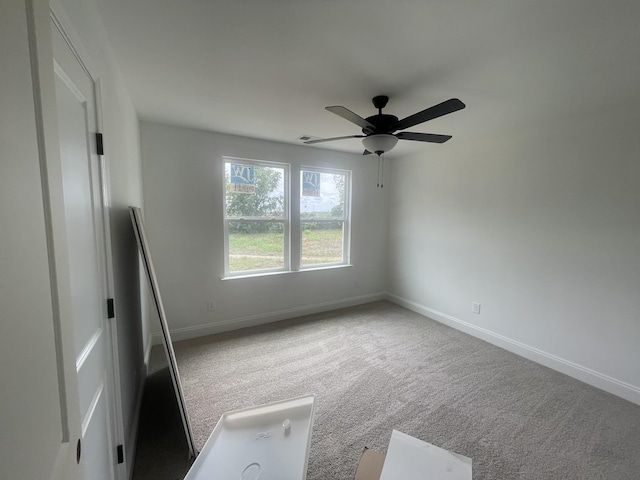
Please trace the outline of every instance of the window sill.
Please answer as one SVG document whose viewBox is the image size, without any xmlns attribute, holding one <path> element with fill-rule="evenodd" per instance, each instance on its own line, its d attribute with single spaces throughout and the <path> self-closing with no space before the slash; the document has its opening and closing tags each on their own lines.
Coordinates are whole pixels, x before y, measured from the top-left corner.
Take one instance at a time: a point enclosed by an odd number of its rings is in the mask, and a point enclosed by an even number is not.
<svg viewBox="0 0 640 480">
<path fill-rule="evenodd" d="M 353 264 L 341 264 L 339 265 L 326 265 L 315 267 L 305 267 L 295 271 L 291 270 L 283 270 L 242 274 L 232 275 L 222 277 L 221 280 L 224 281 L 262 277 L 282 275 L 295 274 L 307 272 L 311 272 L 325 270 L 329 270 L 353 267 Z"/>
</svg>

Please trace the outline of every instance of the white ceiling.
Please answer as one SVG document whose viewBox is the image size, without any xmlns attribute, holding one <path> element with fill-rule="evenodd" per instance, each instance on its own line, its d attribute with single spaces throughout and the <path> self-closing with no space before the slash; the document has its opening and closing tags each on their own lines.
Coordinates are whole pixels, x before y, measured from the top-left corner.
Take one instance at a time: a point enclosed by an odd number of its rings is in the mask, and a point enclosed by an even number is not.
<svg viewBox="0 0 640 480">
<path fill-rule="evenodd" d="M 543 123 L 566 121 L 581 115 L 596 115 L 601 108 L 624 108 L 626 104 L 638 105 L 640 76 L 640 3 L 636 0 L 277 0 L 96 0 L 109 38 L 135 106 L 141 119 L 297 144 L 302 134 L 324 137 L 360 134 L 360 128 L 324 110 L 327 105 L 342 105 L 364 117 L 376 114 L 370 98 L 384 93 L 391 98 L 385 112 L 402 118 L 454 96 L 466 103 L 466 109 L 410 129 L 416 131 L 454 135 L 449 144 L 439 145 L 403 141 L 388 156 L 397 156 L 421 150 L 437 151 L 456 141 L 498 139 L 515 126 L 527 130 Z M 352 139 L 307 147 L 362 152 L 361 141 Z"/>
</svg>

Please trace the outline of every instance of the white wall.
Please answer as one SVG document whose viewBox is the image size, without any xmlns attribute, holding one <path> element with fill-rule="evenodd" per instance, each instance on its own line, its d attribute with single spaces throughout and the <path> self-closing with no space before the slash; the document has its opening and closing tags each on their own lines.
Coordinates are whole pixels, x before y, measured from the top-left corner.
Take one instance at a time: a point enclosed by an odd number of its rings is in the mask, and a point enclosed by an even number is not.
<svg viewBox="0 0 640 480">
<path fill-rule="evenodd" d="M 514 126 L 473 138 L 456 137 L 437 151 L 425 149 L 424 154 L 395 162 L 392 174 L 390 216 L 390 290 L 399 303 L 640 404 L 640 296 L 637 291 L 640 284 L 640 143 L 640 99 L 628 98 L 623 102 L 599 108 L 588 115 L 565 115 L 543 123 Z M 481 315 L 471 314 L 471 302 L 481 302 Z"/>
<path fill-rule="evenodd" d="M 376 189 L 377 164 L 368 157 L 334 152 L 146 122 L 141 122 L 141 139 L 145 209 L 144 218 L 161 293 L 174 340 L 270 321 L 377 299 L 385 291 L 386 259 L 387 197 L 386 189 Z M 224 271 L 223 234 L 223 181 L 222 156 L 285 162 L 294 165 L 314 165 L 352 170 L 352 212 L 351 267 L 292 273 L 241 279 L 221 280 Z M 215 301 L 217 308 L 212 312 L 207 311 L 208 300 Z M 155 318 L 151 326 L 154 332 L 160 331 Z"/>
<path fill-rule="evenodd" d="M 97 74 L 100 83 L 105 155 L 109 175 L 110 203 L 109 209 L 113 262 L 113 294 L 115 301 L 120 369 L 120 380 L 119 391 L 122 403 L 124 438 L 129 470 L 133 465 L 133 455 L 137 425 L 137 414 L 146 372 L 144 365 L 144 347 L 146 343 L 141 315 L 138 252 L 128 212 L 128 205 L 142 205 L 142 193 L 139 130 L 137 115 L 111 50 L 95 2 L 85 0 L 61 0 L 61 4 L 89 58 L 89 62 Z"/>
<path fill-rule="evenodd" d="M 53 297 L 46 234 L 45 216 L 36 122 L 36 108 L 33 96 L 33 80 L 30 63 L 26 5 L 24 0 L 5 0 L 0 6 L 0 181 L 0 478 L 16 479 L 50 478 L 61 444 L 62 434 L 61 402 L 58 384 L 57 355 L 55 347 Z"/>
</svg>

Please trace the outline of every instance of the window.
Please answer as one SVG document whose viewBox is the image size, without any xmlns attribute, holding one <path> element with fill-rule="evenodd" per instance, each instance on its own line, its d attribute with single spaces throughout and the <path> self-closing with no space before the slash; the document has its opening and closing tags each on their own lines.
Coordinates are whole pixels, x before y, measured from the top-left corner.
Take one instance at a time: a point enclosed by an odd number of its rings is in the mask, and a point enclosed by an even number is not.
<svg viewBox="0 0 640 480">
<path fill-rule="evenodd" d="M 261 271 L 275 271 L 289 269 L 288 252 L 289 237 L 288 196 L 289 165 L 234 159 L 225 159 L 225 243 L 226 249 L 225 274 L 234 274 Z"/>
<path fill-rule="evenodd" d="M 328 170 L 302 167 L 300 174 L 300 217 L 301 239 L 301 268 L 307 268 L 321 265 L 344 264 L 348 263 L 349 217 L 348 192 L 350 184 L 350 177 L 349 172 Z"/>
<path fill-rule="evenodd" d="M 224 232 L 225 236 L 225 276 L 249 275 L 346 265 L 349 261 L 350 172 L 312 167 L 295 168 L 294 180 L 290 180 L 290 168 L 288 164 L 230 158 L 224 158 L 225 176 Z M 290 190 L 299 200 L 299 205 L 294 205 L 295 216 L 290 216 Z"/>
</svg>

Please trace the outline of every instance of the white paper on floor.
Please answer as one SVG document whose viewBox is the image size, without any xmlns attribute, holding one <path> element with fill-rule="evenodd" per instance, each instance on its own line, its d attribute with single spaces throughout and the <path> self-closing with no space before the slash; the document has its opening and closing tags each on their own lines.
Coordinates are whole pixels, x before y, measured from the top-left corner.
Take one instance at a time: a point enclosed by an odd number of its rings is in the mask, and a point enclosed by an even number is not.
<svg viewBox="0 0 640 480">
<path fill-rule="evenodd" d="M 379 480 L 410 480 L 423 479 L 472 480 L 472 459 L 468 457 L 451 452 L 395 430 L 393 430 L 381 475 Z"/>
</svg>

